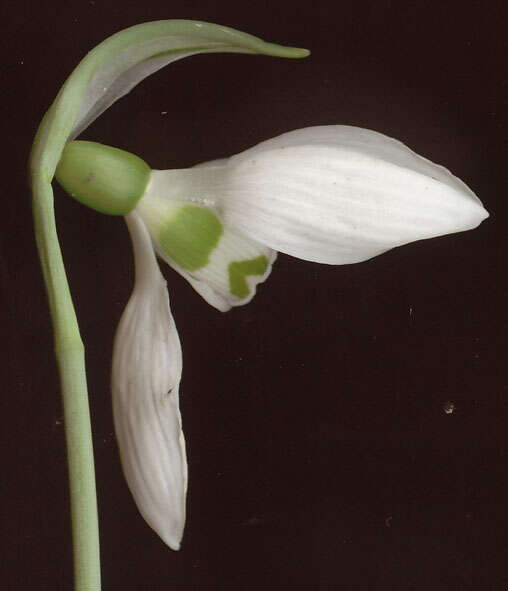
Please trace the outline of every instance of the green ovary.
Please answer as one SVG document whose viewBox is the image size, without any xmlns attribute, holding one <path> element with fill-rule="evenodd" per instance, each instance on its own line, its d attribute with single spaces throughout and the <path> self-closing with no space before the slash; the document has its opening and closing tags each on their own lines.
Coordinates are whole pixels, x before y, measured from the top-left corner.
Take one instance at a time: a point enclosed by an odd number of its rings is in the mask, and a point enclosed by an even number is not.
<svg viewBox="0 0 508 591">
<path fill-rule="evenodd" d="M 150 167 L 140 158 L 123 150 L 94 142 L 86 141 L 73 141 L 66 144 L 55 172 L 56 179 L 68 193 L 78 201 L 99 212 L 111 215 L 125 215 L 132 211 L 144 194 L 151 175 Z"/>
<path fill-rule="evenodd" d="M 268 267 L 268 258 L 264 255 L 252 259 L 232 262 L 228 265 L 230 292 L 241 299 L 248 296 L 250 292 L 246 277 L 250 275 L 263 275 L 266 271 Z"/>
<path fill-rule="evenodd" d="M 210 255 L 216 247 L 223 232 L 223 226 L 218 217 L 211 211 L 202 207 L 191 205 L 184 205 L 177 210 L 173 216 L 160 227 L 157 233 L 160 246 L 171 259 L 181 267 L 190 271 L 194 271 L 204 267 L 208 264 Z"/>
</svg>

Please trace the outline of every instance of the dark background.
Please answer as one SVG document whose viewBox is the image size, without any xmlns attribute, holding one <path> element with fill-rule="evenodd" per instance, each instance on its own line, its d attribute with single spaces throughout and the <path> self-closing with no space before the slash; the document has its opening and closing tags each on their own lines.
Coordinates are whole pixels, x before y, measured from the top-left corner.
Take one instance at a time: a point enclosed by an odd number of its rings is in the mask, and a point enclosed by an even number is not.
<svg viewBox="0 0 508 591">
<path fill-rule="evenodd" d="M 164 267 L 184 354 L 181 403 L 190 467 L 187 525 L 181 552 L 168 550 L 139 516 L 121 473 L 112 423 L 109 378 L 113 334 L 132 287 L 131 249 L 122 219 L 100 216 L 55 190 L 58 229 L 86 350 L 96 461 L 104 589 L 244 590 L 285 589 L 495 590 L 508 588 L 508 432 L 506 268 L 506 136 L 506 10 L 504 2 L 354 1 L 292 2 L 72 1 L 39 4 L 23 1 L 4 8 L 2 42 L 2 222 L 0 250 L 3 388 L 1 413 L 2 497 L 2 589 L 72 589 L 72 558 L 64 434 L 49 315 L 34 242 L 25 169 L 30 145 L 38 124 L 64 80 L 87 51 L 114 32 L 137 23 L 165 18 L 192 18 L 228 25 L 276 42 L 311 48 L 313 56 L 301 61 L 238 55 L 206 55 L 180 61 L 149 78 L 96 121 L 83 136 L 138 153 L 155 168 L 178 168 L 239 152 L 262 140 L 303 126 L 339 123 L 371 128 L 402 140 L 419 153 L 449 168 L 477 193 L 492 216 L 477 230 L 404 246 L 360 265 L 337 267 L 312 264 L 280 255 L 272 274 L 251 304 L 224 315 L 209 307 L 180 276 Z"/>
</svg>

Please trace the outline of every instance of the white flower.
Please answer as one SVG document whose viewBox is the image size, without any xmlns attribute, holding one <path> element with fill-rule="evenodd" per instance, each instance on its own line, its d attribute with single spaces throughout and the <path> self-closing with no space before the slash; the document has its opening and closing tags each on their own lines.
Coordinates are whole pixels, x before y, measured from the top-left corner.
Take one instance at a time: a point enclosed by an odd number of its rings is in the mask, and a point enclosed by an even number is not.
<svg viewBox="0 0 508 591">
<path fill-rule="evenodd" d="M 129 177 L 117 164 L 118 151 L 108 149 L 85 163 L 80 157 L 90 146 L 68 141 L 77 137 L 92 121 L 146 77 L 173 61 L 196 53 L 221 52 L 255 53 L 294 58 L 308 56 L 307 50 L 281 47 L 225 27 L 200 22 L 175 20 L 141 24 L 111 36 L 87 54 L 67 80 L 40 125 L 32 150 L 30 164 L 34 203 L 45 212 L 52 208 L 51 181 L 58 165 L 61 182 L 73 196 L 102 212 L 126 215 L 135 253 L 136 279 L 134 290 L 121 320 L 115 340 L 112 381 L 115 422 L 123 468 L 132 494 L 144 518 L 170 547 L 178 549 L 184 525 L 187 471 L 177 392 L 181 374 L 181 350 L 164 281 L 157 266 L 153 249 L 192 284 L 209 303 L 223 311 L 251 300 L 257 285 L 268 277 L 277 250 L 306 260 L 332 264 L 360 262 L 409 241 L 475 228 L 488 214 L 473 193 L 446 170 L 420 157 L 400 143 L 375 132 L 344 126 L 317 127 L 295 131 L 262 143 L 232 158 L 187 170 L 152 171 L 139 159 L 127 157 Z"/>
<path fill-rule="evenodd" d="M 144 195 L 127 219 L 134 245 L 136 264 L 136 287 L 123 316 L 116 337 L 113 370 L 113 394 L 116 426 L 124 470 L 136 503 L 148 523 L 173 548 L 178 548 L 184 524 L 187 473 L 178 402 L 178 386 L 181 370 L 181 354 L 176 330 L 170 312 L 165 284 L 158 269 L 146 227 L 158 254 L 184 276 L 209 303 L 223 311 L 251 300 L 257 284 L 267 278 L 278 250 L 305 260 L 336 264 L 360 262 L 406 242 L 475 228 L 488 215 L 477 196 L 447 170 L 419 156 L 399 142 L 376 132 L 345 126 L 327 126 L 294 131 L 265 142 L 231 158 L 184 170 L 153 171 Z"/>
</svg>

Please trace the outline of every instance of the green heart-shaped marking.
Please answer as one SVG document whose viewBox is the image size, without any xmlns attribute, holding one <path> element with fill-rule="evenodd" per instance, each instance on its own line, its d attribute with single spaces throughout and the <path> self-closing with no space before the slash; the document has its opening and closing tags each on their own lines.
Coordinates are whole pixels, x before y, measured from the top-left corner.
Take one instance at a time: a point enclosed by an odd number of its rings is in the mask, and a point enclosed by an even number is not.
<svg viewBox="0 0 508 591">
<path fill-rule="evenodd" d="M 246 277 L 250 275 L 263 275 L 266 271 L 268 267 L 268 258 L 264 255 L 251 259 L 240 261 L 234 261 L 228 264 L 230 292 L 234 295 L 240 298 L 244 298 L 248 296 L 250 292 Z"/>
</svg>

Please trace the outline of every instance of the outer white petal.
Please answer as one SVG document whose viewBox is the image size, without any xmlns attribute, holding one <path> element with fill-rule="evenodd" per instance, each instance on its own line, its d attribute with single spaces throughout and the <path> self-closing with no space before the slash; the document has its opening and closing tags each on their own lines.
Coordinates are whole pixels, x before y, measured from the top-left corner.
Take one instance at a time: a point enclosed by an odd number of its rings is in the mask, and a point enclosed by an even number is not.
<svg viewBox="0 0 508 591">
<path fill-rule="evenodd" d="M 419 156 L 400 142 L 376 132 L 348 126 L 324 126 L 297 130 L 265 142 L 230 159 L 226 175 L 229 190 L 223 199 L 225 219 L 247 234 L 276 249 L 299 258 L 331 264 L 353 263 L 365 260 L 394 247 L 416 240 L 472 229 L 488 216 L 480 201 L 468 187 L 446 169 Z"/>
<path fill-rule="evenodd" d="M 187 469 L 184 439 L 179 408 L 179 385 L 182 368 L 182 355 L 177 331 L 171 314 L 166 284 L 159 270 L 147 230 L 136 213 L 131 213 L 126 219 L 133 243 L 136 267 L 135 287 L 119 324 L 115 340 L 112 375 L 113 406 L 115 426 L 123 469 L 129 488 L 142 515 L 168 546 L 175 550 L 179 549 L 185 521 L 185 503 L 187 484 Z"/>
<path fill-rule="evenodd" d="M 376 132 L 347 126 L 326 126 L 297 130 L 267 141 L 229 159 L 226 164 L 220 162 L 208 167 L 166 172 L 167 198 L 172 199 L 185 195 L 194 201 L 213 203 L 226 223 L 240 232 L 276 250 L 307 260 L 332 264 L 342 264 L 363 261 L 394 247 L 413 241 L 475 228 L 488 215 L 480 201 L 466 185 L 444 168 L 417 155 L 401 143 Z"/>
</svg>

